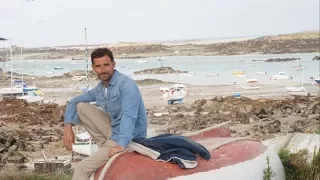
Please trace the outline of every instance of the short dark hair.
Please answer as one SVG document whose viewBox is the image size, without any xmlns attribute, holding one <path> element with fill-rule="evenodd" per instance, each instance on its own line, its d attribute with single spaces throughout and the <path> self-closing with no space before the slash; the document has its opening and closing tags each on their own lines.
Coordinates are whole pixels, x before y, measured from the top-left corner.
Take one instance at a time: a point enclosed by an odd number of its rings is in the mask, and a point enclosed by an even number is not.
<svg viewBox="0 0 320 180">
<path fill-rule="evenodd" d="M 108 56 L 111 60 L 111 62 L 114 62 L 114 57 L 112 52 L 107 48 L 98 48 L 94 50 L 91 54 L 91 60 L 92 64 L 94 64 L 93 62 L 94 58 L 100 58 L 104 56 Z"/>
</svg>

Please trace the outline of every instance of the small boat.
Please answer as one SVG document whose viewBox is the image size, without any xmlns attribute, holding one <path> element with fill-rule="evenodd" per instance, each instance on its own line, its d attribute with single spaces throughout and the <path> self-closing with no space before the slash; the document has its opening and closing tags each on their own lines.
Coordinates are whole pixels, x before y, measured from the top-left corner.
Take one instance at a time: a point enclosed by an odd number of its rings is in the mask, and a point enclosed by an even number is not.
<svg viewBox="0 0 320 180">
<path fill-rule="evenodd" d="M 63 67 L 59 66 L 55 67 L 54 66 L 54 70 L 58 70 L 65 69 Z"/>
<path fill-rule="evenodd" d="M 299 92 L 308 91 L 303 87 L 285 87 L 285 89 L 289 92 Z"/>
<path fill-rule="evenodd" d="M 231 81 L 227 83 L 230 85 L 236 85 L 236 82 L 235 81 Z"/>
<path fill-rule="evenodd" d="M 139 144 L 130 143 L 129 147 L 135 151 L 126 151 L 115 155 L 104 165 L 91 176 L 91 180 L 118 180 L 122 179 L 131 180 L 150 180 L 154 179 L 161 180 L 169 179 L 174 180 L 187 180 L 196 179 L 207 180 L 218 179 L 233 180 L 237 179 L 254 180 L 264 178 L 264 171 L 268 166 L 265 159 L 270 158 L 270 165 L 274 174 L 272 180 L 285 180 L 285 174 L 284 168 L 278 155 L 273 148 L 270 148 L 261 142 L 254 140 L 242 138 L 236 138 L 232 137 L 228 123 L 223 123 L 202 130 L 181 135 L 195 141 L 205 147 L 211 155 L 211 159 L 208 161 L 198 156 L 196 159 L 196 167 L 189 169 L 180 169 L 177 164 L 157 160 L 159 153 Z M 147 154 L 143 152 L 148 151 Z"/>
<path fill-rule="evenodd" d="M 35 91 L 39 89 L 34 85 L 32 86 L 29 86 L 25 85 L 23 88 L 24 92 Z"/>
<path fill-rule="evenodd" d="M 168 103 L 174 102 L 175 101 L 179 101 L 181 102 L 183 100 L 187 93 L 187 86 L 183 84 L 174 84 L 173 86 L 167 87 L 160 87 L 160 91 L 164 94 L 162 96 L 163 99 L 168 101 Z"/>
<path fill-rule="evenodd" d="M 233 71 L 232 74 L 241 75 L 245 73 L 244 71 Z"/>
<path fill-rule="evenodd" d="M 255 83 L 259 81 L 256 79 L 247 79 L 247 83 Z"/>
<path fill-rule="evenodd" d="M 260 89 L 260 86 L 253 86 L 243 85 L 245 86 L 239 86 L 243 89 L 248 90 L 256 90 Z"/>
<path fill-rule="evenodd" d="M 43 96 L 39 96 L 36 92 L 32 91 L 29 91 L 27 95 L 20 96 L 16 96 L 17 99 L 23 99 L 27 101 L 28 103 L 43 102 L 44 98 Z M 43 94 L 42 92 L 41 94 Z"/>
<path fill-rule="evenodd" d="M 11 96 L 11 95 L 15 96 L 21 94 L 25 93 L 24 92 L 23 87 L 23 85 L 16 85 L 16 86 L 8 88 L 1 88 L 0 91 L 0 95 L 5 96 Z"/>
<path fill-rule="evenodd" d="M 76 76 L 76 75 L 72 77 L 72 80 L 77 81 L 81 81 L 86 77 L 84 76 Z"/>
<path fill-rule="evenodd" d="M 278 75 L 275 75 L 270 78 L 270 79 L 277 80 L 290 80 L 294 79 L 290 76 L 285 75 L 285 72 L 279 72 Z"/>
<path fill-rule="evenodd" d="M 266 75 L 268 73 L 266 72 L 256 72 L 257 75 Z"/>
<path fill-rule="evenodd" d="M 304 91 L 300 92 L 288 92 L 289 95 L 294 96 L 298 96 L 301 97 L 299 96 L 308 97 L 310 94 L 308 92 Z"/>
<path fill-rule="evenodd" d="M 26 85 L 26 82 L 20 79 L 16 79 L 12 80 L 13 85 Z"/>
<path fill-rule="evenodd" d="M 212 74 L 207 74 L 207 77 L 219 76 L 219 73 L 210 73 Z"/>
<path fill-rule="evenodd" d="M 236 74 L 236 77 L 240 78 L 247 77 L 249 76 L 246 74 Z"/>
<path fill-rule="evenodd" d="M 182 75 L 185 75 L 183 76 L 191 77 L 195 76 L 195 73 L 187 73 Z"/>
<path fill-rule="evenodd" d="M 134 62 L 137 63 L 148 63 L 148 61 L 146 60 L 141 59 L 137 61 Z"/>
<path fill-rule="evenodd" d="M 303 67 L 301 66 L 299 66 L 295 68 L 295 71 L 302 71 L 303 69 Z"/>
<path fill-rule="evenodd" d="M 318 84 L 320 85 L 320 78 L 314 78 L 314 81 Z"/>
</svg>

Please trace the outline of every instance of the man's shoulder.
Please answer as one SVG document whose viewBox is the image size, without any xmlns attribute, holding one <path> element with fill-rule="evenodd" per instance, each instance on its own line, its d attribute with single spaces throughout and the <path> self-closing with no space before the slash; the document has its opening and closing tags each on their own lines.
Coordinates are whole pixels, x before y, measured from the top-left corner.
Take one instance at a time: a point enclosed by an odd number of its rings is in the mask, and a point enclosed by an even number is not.
<svg viewBox="0 0 320 180">
<path fill-rule="evenodd" d="M 118 82 L 122 82 L 119 84 L 131 82 L 135 83 L 135 81 L 129 76 L 118 71 L 118 77 L 117 78 Z"/>
</svg>

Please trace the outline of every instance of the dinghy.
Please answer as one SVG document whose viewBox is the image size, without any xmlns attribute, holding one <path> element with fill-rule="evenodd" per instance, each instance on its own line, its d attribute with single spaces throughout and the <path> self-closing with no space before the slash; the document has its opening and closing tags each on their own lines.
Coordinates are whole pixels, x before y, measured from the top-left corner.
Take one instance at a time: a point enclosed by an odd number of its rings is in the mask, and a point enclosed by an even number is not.
<svg viewBox="0 0 320 180">
<path fill-rule="evenodd" d="M 232 138 L 231 135 L 228 123 L 223 123 L 209 128 L 185 135 L 191 139 L 201 144 L 208 149 L 211 155 L 211 160 L 205 160 L 199 157 L 197 159 L 197 167 L 190 169 L 181 169 L 178 165 L 169 162 L 157 161 L 145 155 L 143 155 L 134 151 L 120 153 L 113 156 L 107 163 L 91 176 L 91 180 L 165 180 L 169 179 L 174 180 L 182 180 L 195 179 L 208 180 L 217 179 L 234 180 L 243 179 L 250 180 L 263 179 L 263 172 L 266 167 L 267 169 L 267 156 L 270 160 L 270 165 L 275 175 L 272 179 L 275 180 L 284 180 L 285 176 L 284 169 L 280 159 L 275 151 L 258 141 L 242 138 Z"/>
</svg>

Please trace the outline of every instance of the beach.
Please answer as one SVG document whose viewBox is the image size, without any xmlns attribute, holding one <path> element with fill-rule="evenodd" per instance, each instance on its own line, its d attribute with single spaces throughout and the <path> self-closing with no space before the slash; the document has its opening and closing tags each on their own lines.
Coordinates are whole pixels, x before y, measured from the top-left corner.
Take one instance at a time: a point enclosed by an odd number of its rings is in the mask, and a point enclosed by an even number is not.
<svg viewBox="0 0 320 180">
<path fill-rule="evenodd" d="M 290 133 L 317 133 L 320 122 L 319 116 L 320 112 L 319 86 L 309 76 L 318 76 L 319 70 L 318 65 L 319 61 L 311 59 L 318 53 L 293 53 L 289 54 L 250 54 L 230 56 L 226 55 L 220 56 L 205 54 L 198 56 L 164 56 L 163 65 L 172 72 L 161 74 L 153 74 L 161 64 L 153 55 L 140 62 L 136 59 L 116 58 L 116 69 L 134 79 L 139 87 L 148 115 L 148 136 L 153 136 L 165 133 L 183 134 L 203 129 L 224 122 L 228 122 L 232 133 L 232 137 L 243 137 L 264 140 Z M 0 88 L 11 87 L 11 66 L 13 71 L 13 79 L 22 79 L 22 73 L 24 74 L 23 79 L 28 85 L 35 85 L 43 94 L 44 99 L 43 103 L 28 103 L 23 100 L 1 98 L 0 105 L 0 142 L 4 149 L 0 153 L 4 163 L 0 165 L 5 166 L 12 164 L 19 169 L 33 169 L 33 162 L 37 161 L 42 159 L 42 150 L 51 159 L 55 158 L 71 160 L 76 163 L 71 157 L 71 153 L 63 147 L 61 141 L 63 133 L 63 120 L 67 101 L 83 93 L 81 89 L 86 88 L 85 69 L 87 65 L 85 60 L 72 60 L 64 58 L 54 60 L 32 59 L 20 61 L 4 62 L 0 65 L 4 66 L 0 81 Z M 160 87 L 170 86 L 178 82 L 187 85 L 187 93 L 181 104 L 170 104 L 162 98 Z M 304 87 L 308 93 L 308 97 L 291 96 L 287 91 L 285 87 Z M 94 88 L 99 81 L 90 70 L 88 80 L 90 88 Z M 255 90 L 243 89 L 249 79 L 258 79 L 254 86 L 260 86 Z M 280 80 L 271 79 L 280 72 L 284 72 L 294 79 Z M 289 62 L 268 62 L 269 57 L 281 59 L 289 58 Z M 244 71 L 244 77 L 233 75 L 233 71 Z M 83 132 L 83 127 L 74 128 L 74 132 Z M 299 72 L 294 69 L 298 64 L 303 68 Z M 193 72 L 194 76 L 186 76 L 186 72 Z M 80 80 L 73 78 L 80 75 L 84 77 Z M 209 77 L 209 73 L 214 73 L 218 76 Z M 143 73 L 147 69 L 151 69 L 150 73 Z M 263 72 L 263 76 L 256 73 Z M 237 83 L 231 85 L 231 81 Z M 57 66 L 62 68 L 56 70 Z M 90 68 L 90 61 L 87 66 Z M 235 94 L 240 97 L 235 98 Z"/>
</svg>

